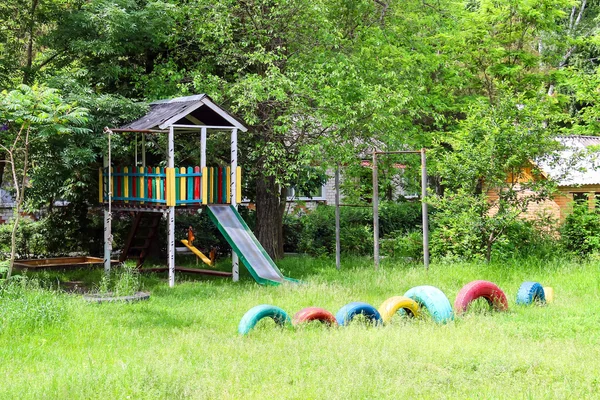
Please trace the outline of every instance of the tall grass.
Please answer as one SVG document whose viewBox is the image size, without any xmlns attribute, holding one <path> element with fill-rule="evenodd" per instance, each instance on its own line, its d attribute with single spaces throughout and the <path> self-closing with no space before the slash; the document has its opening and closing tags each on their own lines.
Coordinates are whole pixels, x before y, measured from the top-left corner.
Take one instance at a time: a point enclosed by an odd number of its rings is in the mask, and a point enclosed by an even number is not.
<svg viewBox="0 0 600 400">
<path fill-rule="evenodd" d="M 335 270 L 333 260 L 296 257 L 283 260 L 279 265 L 286 275 L 302 279 L 305 284 L 263 288 L 244 275 L 240 283 L 219 279 L 202 279 L 181 275 L 175 288 L 169 289 L 162 274 L 143 278 L 143 286 L 153 294 L 148 302 L 132 304 L 87 304 L 78 296 L 16 285 L 13 294 L 0 295 L 1 320 L 0 343 L 0 374 L 6 379 L 0 387 L 0 398 L 113 398 L 118 399 L 241 398 L 332 398 L 595 398 L 600 388 L 597 372 L 600 368 L 600 266 L 597 262 L 514 260 L 501 264 L 455 264 L 433 265 L 427 273 L 421 266 L 384 262 L 379 272 L 366 259 L 344 259 L 341 272 Z M 307 306 L 320 306 L 334 312 L 350 301 L 365 301 L 377 306 L 390 296 L 401 295 L 411 287 L 424 284 L 438 286 L 452 301 L 462 286 L 475 278 L 496 282 L 509 297 L 509 312 L 493 314 L 480 307 L 442 327 L 429 320 L 413 320 L 396 317 L 389 326 L 375 328 L 362 324 L 330 329 L 316 324 L 297 329 L 276 327 L 272 321 L 263 321 L 246 337 L 237 336 L 237 325 L 243 314 L 255 304 L 275 304 L 292 314 Z M 531 279 L 555 288 L 555 302 L 542 307 L 517 307 L 514 300 L 520 283 Z M 52 281 L 73 277 L 80 280 L 82 272 L 52 276 Z"/>
</svg>

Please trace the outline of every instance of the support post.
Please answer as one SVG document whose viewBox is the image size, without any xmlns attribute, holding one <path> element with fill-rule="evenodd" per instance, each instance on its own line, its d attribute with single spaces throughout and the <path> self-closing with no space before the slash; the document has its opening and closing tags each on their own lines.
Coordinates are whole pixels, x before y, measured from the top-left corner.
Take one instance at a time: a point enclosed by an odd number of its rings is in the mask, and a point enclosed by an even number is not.
<svg viewBox="0 0 600 400">
<path fill-rule="evenodd" d="M 237 209 L 237 128 L 233 128 L 231 134 L 231 154 L 230 183 L 231 205 Z M 232 248 L 232 280 L 235 282 L 239 281 L 239 260 L 238 256 Z"/>
<path fill-rule="evenodd" d="M 174 288 L 175 280 L 175 207 L 172 205 L 168 207 L 168 259 L 169 281 L 169 286 Z M 170 126 L 168 136 L 168 149 L 167 168 L 174 168 L 174 130 L 173 126 Z"/>
<path fill-rule="evenodd" d="M 335 213 L 336 235 L 336 269 L 339 270 L 341 269 L 341 255 L 340 232 L 340 187 L 339 189 L 340 181 L 340 168 L 338 164 L 336 168 L 335 175 Z"/>
<path fill-rule="evenodd" d="M 138 165 L 138 133 L 135 133 L 135 166 L 137 169 Z M 137 172 L 137 170 L 133 171 L 136 172 Z"/>
<path fill-rule="evenodd" d="M 427 183 L 426 152 L 425 148 L 421 148 L 421 159 L 422 179 L 421 183 L 422 189 L 421 197 L 422 207 L 422 218 L 423 240 L 423 248 L 424 266 L 427 271 L 429 268 L 429 238 L 428 215 L 428 206 L 426 201 L 427 193 Z"/>
<path fill-rule="evenodd" d="M 380 260 L 379 253 L 379 228 L 378 205 L 379 202 L 378 185 L 377 154 L 376 149 L 373 152 L 373 197 L 372 201 L 373 205 L 373 216 L 374 252 L 374 266 L 375 270 L 379 269 Z"/>
<path fill-rule="evenodd" d="M 146 164 L 146 134 L 144 133 L 142 133 L 142 166 L 144 169 L 145 172 Z"/>
<path fill-rule="evenodd" d="M 201 148 L 200 161 L 200 168 L 202 172 L 205 166 L 206 168 L 206 154 L 207 128 L 202 126 L 201 131 L 201 145 L 200 150 Z M 203 177 L 204 180 L 208 177 Z"/>
<path fill-rule="evenodd" d="M 107 134 L 108 140 L 108 144 L 107 155 L 103 157 L 103 166 L 107 171 L 106 188 L 107 186 L 108 205 L 104 209 L 104 271 L 106 275 L 110 275 L 111 265 L 112 243 L 113 239 L 112 232 L 112 211 L 111 206 L 113 193 L 112 192 L 113 184 L 112 186 L 111 167 L 111 139 L 112 131 L 106 126 L 103 131 Z"/>
</svg>

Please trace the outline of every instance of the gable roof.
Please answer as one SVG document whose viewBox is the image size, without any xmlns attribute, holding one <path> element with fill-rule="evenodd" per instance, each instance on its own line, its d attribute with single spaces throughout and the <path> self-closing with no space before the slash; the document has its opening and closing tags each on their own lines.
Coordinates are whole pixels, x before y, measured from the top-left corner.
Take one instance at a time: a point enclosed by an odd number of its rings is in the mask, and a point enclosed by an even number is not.
<svg viewBox="0 0 600 400">
<path fill-rule="evenodd" d="M 120 128 L 123 129 L 137 129 L 141 130 L 154 129 L 165 129 L 172 125 L 178 124 L 185 125 L 198 125 L 219 126 L 237 128 L 246 133 L 247 128 L 237 119 L 229 113 L 223 108 L 214 103 L 208 95 L 204 94 L 195 95 L 157 101 L 150 103 L 150 108 L 146 115 Z"/>
<path fill-rule="evenodd" d="M 590 136 L 561 136 L 556 139 L 564 146 L 563 150 L 558 152 L 556 159 L 546 158 L 537 162 L 542 171 L 557 182 L 558 186 L 572 186 L 600 184 L 600 152 L 591 151 L 590 146 L 600 146 L 600 137 Z"/>
</svg>

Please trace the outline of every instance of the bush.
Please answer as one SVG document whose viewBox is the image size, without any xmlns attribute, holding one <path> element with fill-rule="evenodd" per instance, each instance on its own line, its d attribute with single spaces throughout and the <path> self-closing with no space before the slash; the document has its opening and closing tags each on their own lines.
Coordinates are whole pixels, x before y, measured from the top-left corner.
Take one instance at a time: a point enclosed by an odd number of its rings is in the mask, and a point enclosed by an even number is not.
<svg viewBox="0 0 600 400">
<path fill-rule="evenodd" d="M 39 221 L 33 221 L 29 219 L 22 219 L 19 224 L 16 237 L 16 253 L 19 258 L 26 258 L 35 255 L 43 255 L 48 253 L 47 248 L 47 241 L 45 235 L 45 228 L 43 223 Z M 8 258 L 11 248 L 11 239 L 13 224 L 9 223 L 0 225 L 0 251 Z"/>
<path fill-rule="evenodd" d="M 335 206 L 319 206 L 308 214 L 296 217 L 288 216 L 284 219 L 284 238 L 287 248 L 294 248 L 294 241 L 297 237 L 297 250 L 313 256 L 329 255 L 335 253 Z M 373 217 L 372 208 L 341 207 L 340 212 L 340 242 L 342 252 L 355 255 L 371 255 L 373 250 Z M 391 203 L 383 202 L 380 208 L 380 237 L 404 235 L 409 232 L 421 229 L 421 203 L 404 202 L 400 203 Z"/>
<path fill-rule="evenodd" d="M 540 259 L 546 259 L 554 257 L 557 249 L 557 237 L 556 230 L 548 229 L 548 227 L 556 226 L 556 220 L 547 221 L 539 218 L 535 220 L 515 220 L 507 227 L 503 236 L 493 245 L 492 252 L 492 258 L 503 260 L 513 258 L 534 257 Z"/>
<path fill-rule="evenodd" d="M 418 261 L 423 259 L 423 236 L 421 231 L 415 231 L 407 234 L 401 231 L 399 232 L 395 232 L 389 235 L 386 239 L 382 241 L 382 254 L 391 256 L 389 257 L 410 259 L 414 261 Z"/>
<path fill-rule="evenodd" d="M 565 249 L 581 256 L 586 256 L 592 253 L 600 252 L 600 210 L 596 209 L 589 210 L 587 203 L 579 203 L 574 206 L 572 211 L 566 218 L 561 228 L 561 233 L 562 243 Z"/>
</svg>

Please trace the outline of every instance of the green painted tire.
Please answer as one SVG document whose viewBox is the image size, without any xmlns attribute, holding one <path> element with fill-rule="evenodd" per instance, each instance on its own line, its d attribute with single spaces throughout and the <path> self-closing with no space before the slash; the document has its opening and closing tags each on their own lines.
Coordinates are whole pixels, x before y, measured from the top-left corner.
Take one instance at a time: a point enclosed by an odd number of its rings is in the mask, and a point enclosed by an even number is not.
<svg viewBox="0 0 600 400">
<path fill-rule="evenodd" d="M 454 319 L 454 317 L 451 305 L 448 299 L 440 289 L 432 286 L 420 286 L 412 288 L 403 295 L 414 300 L 422 307 L 426 308 L 436 323 L 444 324 Z"/>
<path fill-rule="evenodd" d="M 282 309 L 273 305 L 263 304 L 264 305 L 259 305 L 252 308 L 244 314 L 239 324 L 238 329 L 239 334 L 244 335 L 248 334 L 255 326 L 259 321 L 265 318 L 272 318 L 278 325 L 283 326 L 291 321 L 286 312 Z"/>
</svg>

